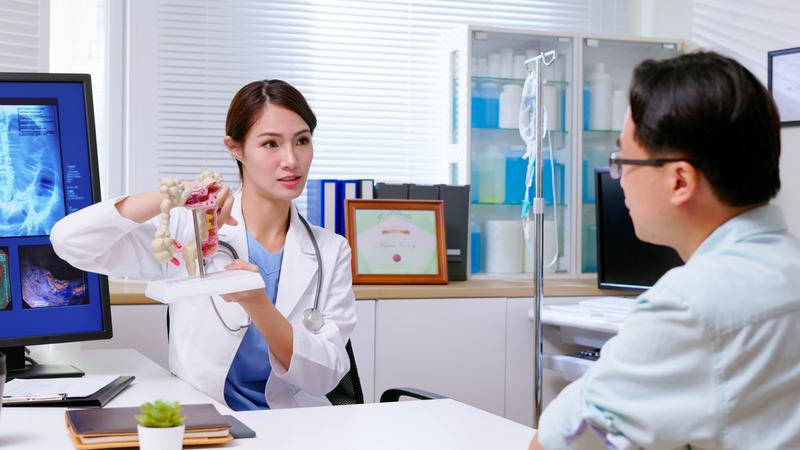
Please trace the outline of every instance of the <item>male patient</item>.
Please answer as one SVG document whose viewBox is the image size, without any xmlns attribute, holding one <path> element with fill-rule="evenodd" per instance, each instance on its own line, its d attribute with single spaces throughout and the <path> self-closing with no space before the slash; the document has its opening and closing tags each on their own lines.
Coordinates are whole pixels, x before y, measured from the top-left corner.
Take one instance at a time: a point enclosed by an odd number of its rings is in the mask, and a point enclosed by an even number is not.
<svg viewBox="0 0 800 450">
<path fill-rule="evenodd" d="M 567 387 L 545 410 L 530 449 L 678 449 L 800 449 L 800 242 L 788 233 L 780 208 L 767 204 L 779 190 L 780 123 L 776 107 L 763 85 L 738 62 L 715 53 L 697 52 L 662 61 L 645 61 L 636 68 L 630 90 L 630 107 L 619 141 L 619 152 L 610 155 L 610 174 L 619 177 L 638 238 L 674 248 L 686 263 L 664 275 L 653 288 L 642 294 L 620 333 L 603 347 L 600 359 L 583 377 Z"/>
</svg>

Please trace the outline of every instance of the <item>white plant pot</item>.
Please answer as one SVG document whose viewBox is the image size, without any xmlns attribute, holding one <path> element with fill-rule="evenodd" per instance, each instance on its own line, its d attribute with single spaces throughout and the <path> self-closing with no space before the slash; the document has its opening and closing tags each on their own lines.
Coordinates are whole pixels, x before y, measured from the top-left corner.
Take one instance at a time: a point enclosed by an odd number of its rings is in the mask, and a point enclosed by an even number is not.
<svg viewBox="0 0 800 450">
<path fill-rule="evenodd" d="M 178 450 L 183 448 L 183 439 L 185 426 L 166 428 L 156 428 L 144 427 L 138 425 L 139 446 L 141 450 Z"/>
</svg>

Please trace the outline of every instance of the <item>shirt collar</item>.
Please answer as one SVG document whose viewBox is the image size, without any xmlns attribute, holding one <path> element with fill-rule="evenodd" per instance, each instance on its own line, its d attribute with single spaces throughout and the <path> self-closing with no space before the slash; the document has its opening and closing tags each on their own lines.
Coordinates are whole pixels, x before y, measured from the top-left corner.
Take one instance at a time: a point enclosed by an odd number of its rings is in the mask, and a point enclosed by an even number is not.
<svg viewBox="0 0 800 450">
<path fill-rule="evenodd" d="M 767 233 L 786 232 L 787 226 L 783 214 L 777 205 L 766 205 L 751 209 L 731 218 L 713 231 L 703 242 L 693 254 L 692 257 L 712 252 L 716 249 L 727 244 L 740 241 L 754 235 Z"/>
</svg>

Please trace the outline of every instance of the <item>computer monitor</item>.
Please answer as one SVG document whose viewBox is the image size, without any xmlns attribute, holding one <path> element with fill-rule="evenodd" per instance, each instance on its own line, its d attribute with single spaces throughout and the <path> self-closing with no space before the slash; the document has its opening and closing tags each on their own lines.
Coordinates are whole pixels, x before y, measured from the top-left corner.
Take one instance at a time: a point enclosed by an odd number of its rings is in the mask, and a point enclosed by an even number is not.
<svg viewBox="0 0 800 450">
<path fill-rule="evenodd" d="M 607 168 L 595 169 L 596 187 L 596 223 L 597 239 L 598 287 L 603 288 L 628 289 L 642 291 L 652 287 L 659 278 L 669 270 L 683 263 L 676 251 L 668 247 L 643 242 L 636 237 L 632 221 L 624 201 L 624 195 L 619 180 L 612 179 Z"/>
<path fill-rule="evenodd" d="M 10 377 L 28 378 L 83 375 L 79 370 L 69 365 L 39 365 L 25 357 L 24 346 L 110 338 L 112 333 L 107 277 L 75 269 L 55 255 L 49 239 L 49 233 L 56 221 L 68 214 L 97 202 L 100 198 L 91 80 L 89 75 L 0 73 L 0 352 L 5 354 Z"/>
</svg>

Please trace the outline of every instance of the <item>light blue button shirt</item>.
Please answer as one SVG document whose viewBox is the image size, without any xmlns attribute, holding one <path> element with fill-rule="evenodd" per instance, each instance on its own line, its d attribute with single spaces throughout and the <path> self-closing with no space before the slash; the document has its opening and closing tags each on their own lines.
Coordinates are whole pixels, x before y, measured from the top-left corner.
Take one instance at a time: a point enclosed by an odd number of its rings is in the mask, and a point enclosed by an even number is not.
<svg viewBox="0 0 800 450">
<path fill-rule="evenodd" d="M 268 345 L 254 324 L 250 323 L 229 369 L 224 388 L 224 398 L 230 408 L 237 411 L 261 409 L 269 409 L 265 396 L 265 388 L 267 380 L 271 372 L 271 367 L 268 356 Z M 247 239 L 249 258 L 250 262 L 258 266 L 265 283 L 265 291 L 269 299 L 275 304 L 278 289 L 283 250 L 276 253 L 270 253 L 255 239 L 248 232 Z"/>
<path fill-rule="evenodd" d="M 641 295 L 621 331 L 603 347 L 600 358 L 583 377 L 570 385 L 547 406 L 541 418 L 539 439 L 546 450 L 627 448 L 668 449 L 800 449 L 800 250 L 800 241 L 788 234 L 782 213 L 776 206 L 765 206 L 743 213 L 717 228 L 702 244 L 685 265 L 667 272 L 654 287 Z"/>
</svg>

